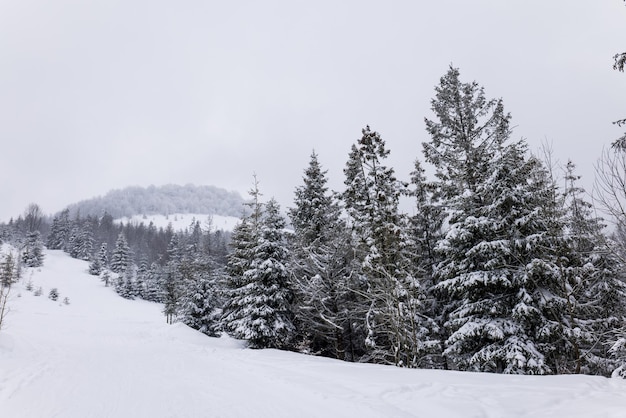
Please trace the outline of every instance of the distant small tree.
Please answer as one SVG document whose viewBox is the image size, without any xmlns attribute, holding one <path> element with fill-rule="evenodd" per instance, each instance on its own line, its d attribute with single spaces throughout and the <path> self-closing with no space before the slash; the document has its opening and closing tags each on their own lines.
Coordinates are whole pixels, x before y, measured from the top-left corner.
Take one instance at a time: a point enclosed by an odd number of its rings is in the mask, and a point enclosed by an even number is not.
<svg viewBox="0 0 626 418">
<path fill-rule="evenodd" d="M 123 274 L 127 269 L 129 265 L 130 261 L 130 248 L 126 239 L 126 238 L 122 232 L 118 236 L 115 247 L 111 257 L 111 263 L 110 267 L 112 271 L 119 274 Z"/>
<path fill-rule="evenodd" d="M 2 327 L 3 321 L 5 316 L 8 311 L 8 300 L 11 288 L 14 281 L 15 262 L 13 261 L 13 257 L 10 252 L 5 258 L 5 259 L 0 267 L 0 330 Z"/>
<path fill-rule="evenodd" d="M 24 213 L 24 220 L 26 227 L 26 232 L 32 232 L 40 230 L 43 218 L 43 213 L 40 207 L 36 203 L 31 203 L 27 208 Z"/>
<path fill-rule="evenodd" d="M 38 230 L 27 233 L 26 241 L 22 253 L 22 261 L 26 266 L 31 267 L 39 267 L 43 265 L 44 256 L 43 251 L 43 244 L 40 233 Z"/>
<path fill-rule="evenodd" d="M 166 321 L 168 324 L 172 324 L 178 315 L 179 310 L 180 288 L 178 278 L 178 272 L 169 265 L 163 272 L 163 295 L 162 297 L 164 305 L 163 312 L 166 317 Z"/>
<path fill-rule="evenodd" d="M 69 219 L 69 210 L 65 209 L 53 218 L 51 229 L 46 242 L 48 249 L 66 249 L 70 236 L 71 223 Z"/>
<path fill-rule="evenodd" d="M 117 293 L 121 296 L 126 299 L 133 299 L 136 295 L 134 283 L 134 273 L 133 268 L 127 268 L 123 274 L 120 274 L 117 280 L 115 289 Z"/>
<path fill-rule="evenodd" d="M 102 271 L 102 267 L 98 258 L 95 255 L 91 261 L 89 265 L 88 270 L 89 274 L 96 276 L 100 275 L 101 271 Z"/>
<path fill-rule="evenodd" d="M 102 281 L 105 283 L 105 287 L 108 287 L 111 279 L 111 277 L 110 273 L 108 269 L 103 269 L 100 276 Z"/>
<path fill-rule="evenodd" d="M 0 285 L 7 287 L 9 287 L 15 282 L 17 278 L 15 273 L 16 263 L 12 253 L 10 253 L 5 256 L 4 260 L 0 266 Z"/>
<path fill-rule="evenodd" d="M 11 287 L 0 283 L 0 329 L 1 331 L 4 321 L 4 319 L 8 311 L 8 300 Z"/>
<path fill-rule="evenodd" d="M 52 288 L 49 293 L 48 298 L 54 301 L 55 301 L 58 299 L 59 295 L 58 289 L 56 288 Z"/>
</svg>

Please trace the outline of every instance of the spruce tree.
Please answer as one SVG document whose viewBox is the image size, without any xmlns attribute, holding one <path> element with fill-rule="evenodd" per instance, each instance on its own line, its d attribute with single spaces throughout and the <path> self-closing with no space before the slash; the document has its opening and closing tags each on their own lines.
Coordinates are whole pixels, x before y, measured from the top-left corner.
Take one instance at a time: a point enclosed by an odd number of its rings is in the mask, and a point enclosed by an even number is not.
<svg viewBox="0 0 626 418">
<path fill-rule="evenodd" d="M 442 230 L 445 218 L 444 210 L 437 201 L 436 196 L 437 185 L 427 181 L 424 169 L 418 159 L 414 164 L 414 170 L 411 174 L 410 188 L 405 193 L 414 199 L 414 213 L 409 219 L 408 234 L 410 238 L 410 248 L 409 252 L 412 262 L 414 274 L 419 277 L 425 294 L 422 311 L 425 318 L 424 323 L 428 333 L 428 338 L 423 347 L 424 354 L 419 367 L 440 368 L 445 366 L 441 356 L 442 342 L 445 338 L 445 330 L 439 324 L 444 323 L 442 307 L 438 302 L 434 287 L 434 268 L 441 260 L 435 249 L 436 244 L 442 237 Z"/>
<path fill-rule="evenodd" d="M 161 278 L 162 274 L 162 270 L 156 263 L 152 263 L 145 277 L 144 282 L 144 299 L 149 301 L 156 302 L 163 302 L 163 297 L 164 293 L 162 287 L 162 282 Z"/>
<path fill-rule="evenodd" d="M 545 295 L 555 307 L 561 302 L 556 292 L 559 283 L 548 272 L 558 270 L 551 248 L 555 243 L 548 231 L 549 218 L 536 209 L 551 207 L 549 183 L 533 181 L 533 171 L 540 169 L 538 160 L 526 157 L 524 144 L 518 143 L 507 147 L 489 166 L 490 177 L 481 184 L 476 185 L 474 194 L 466 191 L 455 204 L 465 209 L 456 213 L 447 234 L 437 245 L 443 260 L 436 267 L 437 288 L 445 293 L 451 303 L 449 318 L 445 325 L 450 331 L 444 352 L 460 369 L 523 374 L 543 374 L 551 371 L 538 333 L 547 325 Z"/>
<path fill-rule="evenodd" d="M 466 192 L 475 192 L 476 187 L 482 183 L 489 174 L 489 164 L 500 149 L 502 145 L 509 137 L 510 131 L 509 127 L 510 115 L 504 111 L 502 99 L 486 99 L 484 89 L 475 82 L 461 83 L 459 69 L 450 67 L 448 71 L 440 80 L 440 84 L 435 87 L 435 96 L 431 101 L 431 107 L 435 115 L 435 119 L 425 119 L 426 128 L 431 140 L 422 144 L 426 161 L 435 166 L 440 196 L 445 199 L 451 199 Z"/>
<path fill-rule="evenodd" d="M 0 285 L 4 288 L 8 288 L 18 279 L 15 273 L 16 267 L 16 263 L 14 255 L 10 252 L 5 255 L 0 266 Z"/>
<path fill-rule="evenodd" d="M 106 242 L 103 242 L 100 247 L 99 251 L 96 257 L 99 261 L 100 266 L 104 269 L 104 268 L 108 268 L 109 264 L 108 257 L 108 246 Z"/>
<path fill-rule="evenodd" d="M 283 231 L 286 223 L 280 214 L 280 207 L 273 198 L 266 205 L 264 213 L 259 197 L 258 183 L 256 181 L 251 194 L 253 198 L 250 229 L 246 226 L 239 228 L 237 235 L 233 234 L 233 242 L 249 255 L 243 261 L 239 252 L 229 259 L 229 299 L 226 306 L 224 320 L 225 329 L 235 337 L 247 340 L 251 348 L 288 348 L 292 342 L 294 334 L 293 315 L 290 305 L 293 296 L 289 280 L 289 273 L 286 266 L 288 253 L 284 240 Z M 241 225 L 248 225 L 246 221 Z"/>
<path fill-rule="evenodd" d="M 296 188 L 294 203 L 294 208 L 289 209 L 289 214 L 294 230 L 290 263 L 294 279 L 296 325 L 298 329 L 301 350 L 346 360 L 356 360 L 364 354 L 363 346 L 364 334 L 356 337 L 357 329 L 364 330 L 364 318 L 354 314 L 355 299 L 360 299 L 351 278 L 352 250 L 349 233 L 344 221 L 340 217 L 339 205 L 328 191 L 326 173 L 319 164 L 317 154 L 313 151 L 308 168 L 304 171 L 303 185 Z"/>
<path fill-rule="evenodd" d="M 181 321 L 187 325 L 209 336 L 218 336 L 220 331 L 220 318 L 221 314 L 218 282 L 220 277 L 218 268 L 211 262 L 205 263 L 196 263 L 188 269 L 187 274 L 183 274 L 183 288 L 180 305 L 181 305 Z"/>
<path fill-rule="evenodd" d="M 114 272 L 123 275 L 126 271 L 130 263 L 131 259 L 130 248 L 127 242 L 126 238 L 124 234 L 120 232 L 116 241 L 114 250 L 111 256 L 110 269 Z"/>
<path fill-rule="evenodd" d="M 575 166 L 571 161 L 567 163 L 565 176 L 566 186 L 564 194 L 566 221 L 566 236 L 568 241 L 570 256 L 566 258 L 567 264 L 564 269 L 566 280 L 562 289 L 567 300 L 567 319 L 572 326 L 562 328 L 569 343 L 565 352 L 570 354 L 570 363 L 562 362 L 564 371 L 579 373 L 585 373 L 609 375 L 617 366 L 611 357 L 607 336 L 613 335 L 625 326 L 626 310 L 626 285 L 623 280 L 622 266 L 612 247 L 612 242 L 603 235 L 604 226 L 601 220 L 593 215 L 593 205 L 584 199 L 584 190 L 577 183 L 580 178 L 575 172 Z"/>
<path fill-rule="evenodd" d="M 179 311 L 179 303 L 181 292 L 180 279 L 178 270 L 170 262 L 163 270 L 161 276 L 162 282 L 161 286 L 162 294 L 161 298 L 164 305 L 163 312 L 166 317 L 166 322 L 171 325 L 177 318 Z"/>
<path fill-rule="evenodd" d="M 47 248 L 52 249 L 60 249 L 65 250 L 70 236 L 70 230 L 69 209 L 65 209 L 53 218 L 51 229 L 46 242 Z"/>
<path fill-rule="evenodd" d="M 102 271 L 102 267 L 98 258 L 94 254 L 94 256 L 90 262 L 88 269 L 89 274 L 96 276 L 99 276 Z"/>
<path fill-rule="evenodd" d="M 418 280 L 414 275 L 408 251 L 409 240 L 406 232 L 407 226 L 406 219 L 398 212 L 399 198 L 405 187 L 395 177 L 394 170 L 383 164 L 389 153 L 380 135 L 366 126 L 357 144 L 353 145 L 344 171 L 346 189 L 343 194 L 343 199 L 357 242 L 354 250 L 361 265 L 359 274 L 367 289 L 363 295 L 368 301 L 365 317 L 368 334 L 366 338 L 371 360 L 415 368 L 422 354 L 425 327 L 422 326 L 421 314 L 423 294 Z"/>
<path fill-rule="evenodd" d="M 244 273 L 250 268 L 254 248 L 256 244 L 257 232 L 252 226 L 248 218 L 244 217 L 234 228 L 232 234 L 230 243 L 231 251 L 228 257 L 226 268 L 226 278 L 225 303 L 222 320 L 223 328 L 233 335 L 241 335 L 244 333 L 237 331 L 236 321 L 241 318 L 244 307 L 243 302 Z"/>
<path fill-rule="evenodd" d="M 24 264 L 29 267 L 39 267 L 43 265 L 44 256 L 43 251 L 43 243 L 41 239 L 41 235 L 39 231 L 35 230 L 27 234 L 26 240 L 22 252 L 21 259 Z"/>
</svg>

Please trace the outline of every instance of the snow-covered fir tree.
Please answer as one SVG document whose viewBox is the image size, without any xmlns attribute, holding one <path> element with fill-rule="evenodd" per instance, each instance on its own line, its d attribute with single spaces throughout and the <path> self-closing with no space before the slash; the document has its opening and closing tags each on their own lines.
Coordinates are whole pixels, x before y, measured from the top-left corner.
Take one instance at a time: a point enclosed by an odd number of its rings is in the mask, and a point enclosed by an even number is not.
<svg viewBox="0 0 626 418">
<path fill-rule="evenodd" d="M 39 267 L 43 265 L 44 256 L 43 251 L 43 242 L 39 231 L 35 230 L 28 233 L 25 241 L 21 256 L 22 263 L 28 267 Z"/>
<path fill-rule="evenodd" d="M 318 162 L 317 155 L 314 151 L 303 177 L 303 185 L 296 188 L 294 203 L 295 207 L 288 210 L 294 230 L 292 239 L 291 268 L 294 279 L 295 300 L 294 307 L 301 348 L 300 349 L 330 357 L 354 361 L 364 355 L 365 326 L 363 316 L 355 314 L 354 306 L 365 303 L 352 288 L 355 284 L 351 279 L 351 265 L 354 259 L 349 231 L 341 218 L 339 205 L 328 191 L 326 173 Z"/>
<path fill-rule="evenodd" d="M 427 181 L 424 169 L 419 160 L 416 159 L 411 177 L 410 186 L 406 193 L 410 197 L 414 199 L 414 213 L 409 219 L 408 235 L 410 239 L 409 244 L 410 248 L 409 255 L 412 261 L 414 274 L 419 278 L 425 294 L 422 311 L 424 318 L 424 326 L 429 330 L 429 339 L 424 345 L 423 350 L 424 354 L 419 367 L 439 368 L 445 366 L 441 357 L 442 343 L 446 331 L 439 325 L 444 322 L 441 310 L 434 292 L 434 279 L 433 274 L 435 265 L 441 260 L 435 249 L 436 244 L 442 237 L 442 229 L 445 217 L 444 210 L 437 201 L 435 195 L 437 188 L 433 183 Z"/>
<path fill-rule="evenodd" d="M 231 249 L 225 270 L 226 274 L 225 305 L 223 309 L 223 327 L 230 332 L 233 332 L 227 323 L 233 321 L 240 316 L 242 308 L 239 304 L 241 298 L 238 297 L 240 290 L 244 285 L 244 274 L 250 267 L 256 240 L 257 229 L 252 224 L 248 218 L 243 217 L 240 222 L 233 228 L 230 245 Z"/>
<path fill-rule="evenodd" d="M 16 274 L 17 263 L 14 256 L 12 252 L 8 252 L 3 258 L 0 264 L 0 286 L 7 288 L 11 287 L 13 283 L 17 281 L 18 277 Z"/>
<path fill-rule="evenodd" d="M 197 260 L 182 273 L 183 287 L 180 304 L 180 317 L 182 322 L 191 327 L 209 336 L 218 336 L 221 329 L 221 302 L 219 294 L 219 283 L 221 276 L 218 268 L 212 260 L 207 259 L 203 260 Z"/>
<path fill-rule="evenodd" d="M 130 248 L 124 234 L 120 233 L 116 241 L 114 250 L 111 255 L 110 266 L 111 271 L 123 275 L 127 269 L 131 261 L 131 257 Z"/>
<path fill-rule="evenodd" d="M 253 199 L 252 214 L 250 218 L 250 227 L 241 228 L 232 236 L 235 247 L 234 256 L 229 259 L 229 296 L 223 320 L 225 329 L 235 337 L 247 340 L 252 348 L 286 348 L 291 345 L 294 334 L 293 315 L 290 304 L 293 298 L 287 269 L 288 251 L 285 245 L 284 232 L 285 222 L 280 213 L 280 207 L 273 198 L 266 204 L 263 212 L 257 181 L 251 193 Z M 237 251 L 237 247 L 244 247 L 246 254 L 242 261 L 242 253 Z"/>
<path fill-rule="evenodd" d="M 90 262 L 88 268 L 89 275 L 90 274 L 95 276 L 99 276 L 102 271 L 102 267 L 99 260 L 95 255 Z"/>
<path fill-rule="evenodd" d="M 67 247 L 67 250 L 71 257 L 83 260 L 90 260 L 93 252 L 93 247 L 95 242 L 90 222 L 77 222 L 72 230 Z"/>
<path fill-rule="evenodd" d="M 433 281 L 437 308 L 436 317 L 440 322 L 442 343 L 445 347 L 444 367 L 524 373 L 544 373 L 549 370 L 543 355 L 535 344 L 535 329 L 527 328 L 525 322 L 514 319 L 513 310 L 517 309 L 517 315 L 530 316 L 532 311 L 524 312 L 517 300 L 525 298 L 523 279 L 517 277 L 518 269 L 526 266 L 525 260 L 510 260 L 510 252 L 529 235 L 539 232 L 534 224 L 518 226 L 517 222 L 529 223 L 529 216 L 536 213 L 536 202 L 531 200 L 529 182 L 533 163 L 525 162 L 525 150 L 521 144 L 513 145 L 504 153 L 505 142 L 509 139 L 510 114 L 504 112 L 502 100 L 486 99 L 483 88 L 476 83 L 461 83 L 458 69 L 451 67 L 441 79 L 431 104 L 435 119 L 426 119 L 427 130 L 431 137 L 430 142 L 423 144 L 426 161 L 435 167 L 437 181 L 433 182 L 435 204 L 445 209 L 447 232 L 435 247 L 441 260 L 434 266 Z"/>
<path fill-rule="evenodd" d="M 69 219 L 69 209 L 65 209 L 53 218 L 50 232 L 47 238 L 46 246 L 50 249 L 66 249 L 69 239 L 71 231 L 71 223 Z"/>
<path fill-rule="evenodd" d="M 504 111 L 502 99 L 486 99 L 484 89 L 475 82 L 461 83 L 459 69 L 451 67 L 440 80 L 440 84 L 435 87 L 435 96 L 431 101 L 431 108 L 435 116 L 435 119 L 425 119 L 426 127 L 431 139 L 423 144 L 423 150 L 426 160 L 436 168 L 438 195 L 445 199 L 451 199 L 468 191 L 473 193 L 478 185 L 482 183 L 489 173 L 489 165 L 510 134 L 509 127 L 510 115 Z"/>
<path fill-rule="evenodd" d="M 180 275 L 178 270 L 173 263 L 168 263 L 168 265 L 163 268 L 160 275 L 161 283 L 161 300 L 164 305 L 163 312 L 166 317 L 166 323 L 171 324 L 175 322 L 179 312 L 179 304 L 181 292 L 181 288 Z"/>
<path fill-rule="evenodd" d="M 407 226 L 406 220 L 398 211 L 399 199 L 405 187 L 395 177 L 394 170 L 383 163 L 389 154 L 380 135 L 368 127 L 362 130 L 362 136 L 352 148 L 344 171 L 346 189 L 343 194 L 343 200 L 356 238 L 355 253 L 361 264 L 359 274 L 367 289 L 363 295 L 367 300 L 365 318 L 368 334 L 366 340 L 371 360 L 416 368 L 422 355 L 427 331 L 421 319 L 423 293 L 418 280 L 415 276 L 409 253 L 409 240 L 406 232 Z"/>
<path fill-rule="evenodd" d="M 607 336 L 617 334 L 626 324 L 626 285 L 620 260 L 612 248 L 612 242 L 602 234 L 603 227 L 602 220 L 593 215 L 593 207 L 584 197 L 585 191 L 578 184 L 579 177 L 575 172 L 575 166 L 570 160 L 566 167 L 565 177 L 566 185 L 564 194 L 566 221 L 566 235 L 570 253 L 564 270 L 567 280 L 562 287 L 567 303 L 567 319 L 571 326 L 562 328 L 569 343 L 566 351 L 571 357 L 569 364 L 561 361 L 561 370 L 569 372 L 609 375 L 618 366 L 613 359 L 610 350 L 611 344 L 607 344 Z"/>
<path fill-rule="evenodd" d="M 144 278 L 144 299 L 149 301 L 158 302 L 163 302 L 164 293 L 161 285 L 162 283 L 161 277 L 163 272 L 157 263 L 152 263 Z"/>
<path fill-rule="evenodd" d="M 521 374 L 544 374 L 551 371 L 540 336 L 549 321 L 547 304 L 560 310 L 557 278 L 550 274 L 558 270 L 555 253 L 548 249 L 558 241 L 558 237 L 547 231 L 556 230 L 542 209 L 553 208 L 551 184 L 540 177 L 543 169 L 536 158 L 527 158 L 525 144 L 515 143 L 505 148 L 489 167 L 490 177 L 475 186 L 473 193 L 468 190 L 453 203 L 454 207 L 464 208 L 450 217 L 450 229 L 436 247 L 443 259 L 436 267 L 437 288 L 445 294 L 450 307 L 448 321 L 444 324 L 450 332 L 444 352 L 456 367 L 463 369 Z"/>
<path fill-rule="evenodd" d="M 146 283 L 147 277 L 149 270 L 148 260 L 146 256 L 142 255 L 139 262 L 135 276 L 135 288 L 136 296 L 145 300 L 146 296 Z"/>
<path fill-rule="evenodd" d="M 104 269 L 108 269 L 108 256 L 107 243 L 103 242 L 100 246 L 99 251 L 95 254 L 93 254 L 92 259 L 89 266 L 89 273 L 93 275 L 100 275 Z"/>
<path fill-rule="evenodd" d="M 136 295 L 134 279 L 135 279 L 135 270 L 133 265 L 129 265 L 123 273 L 118 273 L 118 277 L 115 281 L 115 291 L 122 297 L 126 299 L 134 299 Z"/>
</svg>

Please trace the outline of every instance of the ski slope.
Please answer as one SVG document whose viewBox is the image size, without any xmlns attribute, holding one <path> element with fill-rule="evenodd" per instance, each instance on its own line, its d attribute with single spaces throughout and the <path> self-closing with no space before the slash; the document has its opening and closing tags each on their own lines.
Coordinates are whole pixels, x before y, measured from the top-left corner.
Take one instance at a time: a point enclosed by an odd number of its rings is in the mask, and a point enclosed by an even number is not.
<svg viewBox="0 0 626 418">
<path fill-rule="evenodd" d="M 248 350 L 240 342 L 227 337 L 209 338 L 181 324 L 167 325 L 157 303 L 123 300 L 93 276 L 86 274 L 87 263 L 70 258 L 60 251 L 46 251 L 45 267 L 25 272 L 22 283 L 15 285 L 5 327 L 0 332 L 0 418 L 191 417 L 438 417 L 475 417 L 494 418 L 517 417 L 591 417 L 622 418 L 626 416 L 626 380 L 584 376 L 512 376 L 427 370 L 410 370 L 378 365 L 354 364 L 274 350 Z M 29 279 L 44 291 L 40 297 L 24 289 Z M 56 303 L 46 297 L 53 286 L 58 288 L 60 296 Z M 69 306 L 61 301 L 69 297 Z"/>
</svg>

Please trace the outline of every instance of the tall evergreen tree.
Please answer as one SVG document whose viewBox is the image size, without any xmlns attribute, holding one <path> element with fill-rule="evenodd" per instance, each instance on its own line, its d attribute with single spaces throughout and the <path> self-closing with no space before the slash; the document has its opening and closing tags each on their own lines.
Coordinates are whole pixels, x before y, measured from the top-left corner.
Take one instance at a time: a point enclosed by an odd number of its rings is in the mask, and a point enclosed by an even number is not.
<svg viewBox="0 0 626 418">
<path fill-rule="evenodd" d="M 149 271 L 148 270 L 144 279 L 144 299 L 149 301 L 156 302 L 163 302 L 164 293 L 162 287 L 162 282 L 161 277 L 163 273 L 161 268 L 155 262 L 150 265 Z"/>
<path fill-rule="evenodd" d="M 613 335 L 625 326 L 626 306 L 626 286 L 619 259 L 611 248 L 611 242 L 602 233 L 604 226 L 601 220 L 593 215 L 593 206 L 584 199 L 584 190 L 577 183 L 580 178 L 575 172 L 575 166 L 571 161 L 567 163 L 565 176 L 566 184 L 564 194 L 566 221 L 566 236 L 568 240 L 570 255 L 565 259 L 567 263 L 564 269 L 564 281 L 562 291 L 567 301 L 567 321 L 570 326 L 564 326 L 563 331 L 569 344 L 565 352 L 570 354 L 570 362 L 561 362 L 563 371 L 609 375 L 617 366 L 611 358 L 606 336 Z"/>
<path fill-rule="evenodd" d="M 162 300 L 164 305 L 163 312 L 166 317 L 166 322 L 171 325 L 177 318 L 179 311 L 179 304 L 181 292 L 180 279 L 178 270 L 170 262 L 162 271 L 161 277 L 162 281 Z"/>
<path fill-rule="evenodd" d="M 416 368 L 422 353 L 425 329 L 421 320 L 421 300 L 423 296 L 418 279 L 414 276 L 408 250 L 409 241 L 406 232 L 406 220 L 398 211 L 399 200 L 404 187 L 395 177 L 394 170 L 383 164 L 389 153 L 380 135 L 368 127 L 362 130 L 362 136 L 352 148 L 344 171 L 346 188 L 343 194 L 343 200 L 357 240 L 356 255 L 361 264 L 361 278 L 367 289 L 363 295 L 369 303 L 365 317 L 368 333 L 366 340 L 372 360 Z"/>
<path fill-rule="evenodd" d="M 293 317 L 290 305 L 292 298 L 292 292 L 289 281 L 289 274 L 286 266 L 288 254 L 284 241 L 283 230 L 286 224 L 280 213 L 280 208 L 274 199 L 269 200 L 264 212 L 256 179 L 254 187 L 250 193 L 253 198 L 249 223 L 245 220 L 233 236 L 235 247 L 233 254 L 229 259 L 228 269 L 230 290 L 223 320 L 225 329 L 237 338 L 246 339 L 252 348 L 286 348 L 291 344 L 294 332 Z"/>
<path fill-rule="evenodd" d="M 180 305 L 181 305 L 181 321 L 192 328 L 196 329 L 205 334 L 211 336 L 218 336 L 220 331 L 221 301 L 219 297 L 219 288 L 218 284 L 220 277 L 219 271 L 214 263 L 207 261 L 194 263 L 183 277 L 183 288 Z"/>
<path fill-rule="evenodd" d="M 28 233 L 26 239 L 23 250 L 21 256 L 22 261 L 26 266 L 31 267 L 39 267 L 43 265 L 44 256 L 43 251 L 43 243 L 41 239 L 41 234 L 37 229 Z"/>
<path fill-rule="evenodd" d="M 489 166 L 490 177 L 481 184 L 477 184 L 474 193 L 466 191 L 455 204 L 466 209 L 451 216 L 450 230 L 437 246 L 443 260 L 436 266 L 437 288 L 450 298 L 449 319 L 444 325 L 450 330 L 445 353 L 461 369 L 526 374 L 543 374 L 551 371 L 547 361 L 544 341 L 550 340 L 550 311 L 562 312 L 562 301 L 558 293 L 558 279 L 553 273 L 558 271 L 557 258 L 552 246 L 559 244 L 558 235 L 549 231 L 558 231 L 558 227 L 550 224 L 552 217 L 542 211 L 553 207 L 551 184 L 540 175 L 542 168 L 538 160 L 525 157 L 525 144 L 518 143 L 508 146 Z"/>
<path fill-rule="evenodd" d="M 415 276 L 420 277 L 425 296 L 422 312 L 425 318 L 424 325 L 428 330 L 429 338 L 423 347 L 424 355 L 419 367 L 440 368 L 445 366 L 441 356 L 442 342 L 445 338 L 445 329 L 439 325 L 444 322 L 442 308 L 438 302 L 434 287 L 435 281 L 434 274 L 434 268 L 441 260 L 435 249 L 437 243 L 442 237 L 442 230 L 445 218 L 444 209 L 436 199 L 437 185 L 427 181 L 424 169 L 419 160 L 415 160 L 414 170 L 411 174 L 410 189 L 406 192 L 408 196 L 414 198 L 414 213 L 409 219 L 410 255 Z"/>
<path fill-rule="evenodd" d="M 71 225 L 69 218 L 69 209 L 65 209 L 53 218 L 53 220 L 50 232 L 47 238 L 46 244 L 49 249 L 65 249 L 70 237 Z"/>
<path fill-rule="evenodd" d="M 0 266 L 0 286 L 5 288 L 9 288 L 17 279 L 16 272 L 16 261 L 14 255 L 10 252 L 5 255 Z"/>
<path fill-rule="evenodd" d="M 527 156 L 526 145 L 522 142 L 508 145 L 510 116 L 504 112 L 502 100 L 487 100 L 481 87 L 476 83 L 461 83 L 457 69 L 451 68 L 437 87 L 432 107 L 436 120 L 425 120 L 432 141 L 424 144 L 425 159 L 436 167 L 435 195 L 440 205 L 446 209 L 447 232 L 436 248 L 441 258 L 434 268 L 434 279 L 442 319 L 449 318 L 445 323 L 445 356 L 455 366 L 463 369 L 516 373 L 546 373 L 558 371 L 559 352 L 567 345 L 563 330 L 567 303 L 561 289 L 564 279 L 561 259 L 569 254 L 563 234 L 564 221 L 556 193 L 556 186 L 543 165 L 535 158 Z"/>
<path fill-rule="evenodd" d="M 445 199 L 451 199 L 466 192 L 475 192 L 477 186 L 481 184 L 489 174 L 489 165 L 510 134 L 510 115 L 504 111 L 502 99 L 486 99 L 484 89 L 475 82 L 469 83 L 461 83 L 459 69 L 450 67 L 448 71 L 440 80 L 440 84 L 435 87 L 435 97 L 431 101 L 431 106 L 436 118 L 432 120 L 425 118 L 426 128 L 431 138 L 430 142 L 423 143 L 424 153 L 427 162 L 435 166 L 441 197 Z"/>
<path fill-rule="evenodd" d="M 120 232 L 116 241 L 114 250 L 111 256 L 110 265 L 110 270 L 123 276 L 131 262 L 131 257 L 130 248 L 124 234 Z"/>
<path fill-rule="evenodd" d="M 358 298 L 362 306 L 363 300 L 351 287 L 356 284 L 350 280 L 353 257 L 349 232 L 344 222 L 340 217 L 339 205 L 328 191 L 326 173 L 319 164 L 317 154 L 313 151 L 309 164 L 304 174 L 303 185 L 296 188 L 294 203 L 295 207 L 288 210 L 294 230 L 292 245 L 291 268 L 294 274 L 296 323 L 301 339 L 301 349 L 336 358 L 354 361 L 364 354 L 364 318 L 354 313 Z"/>
</svg>

